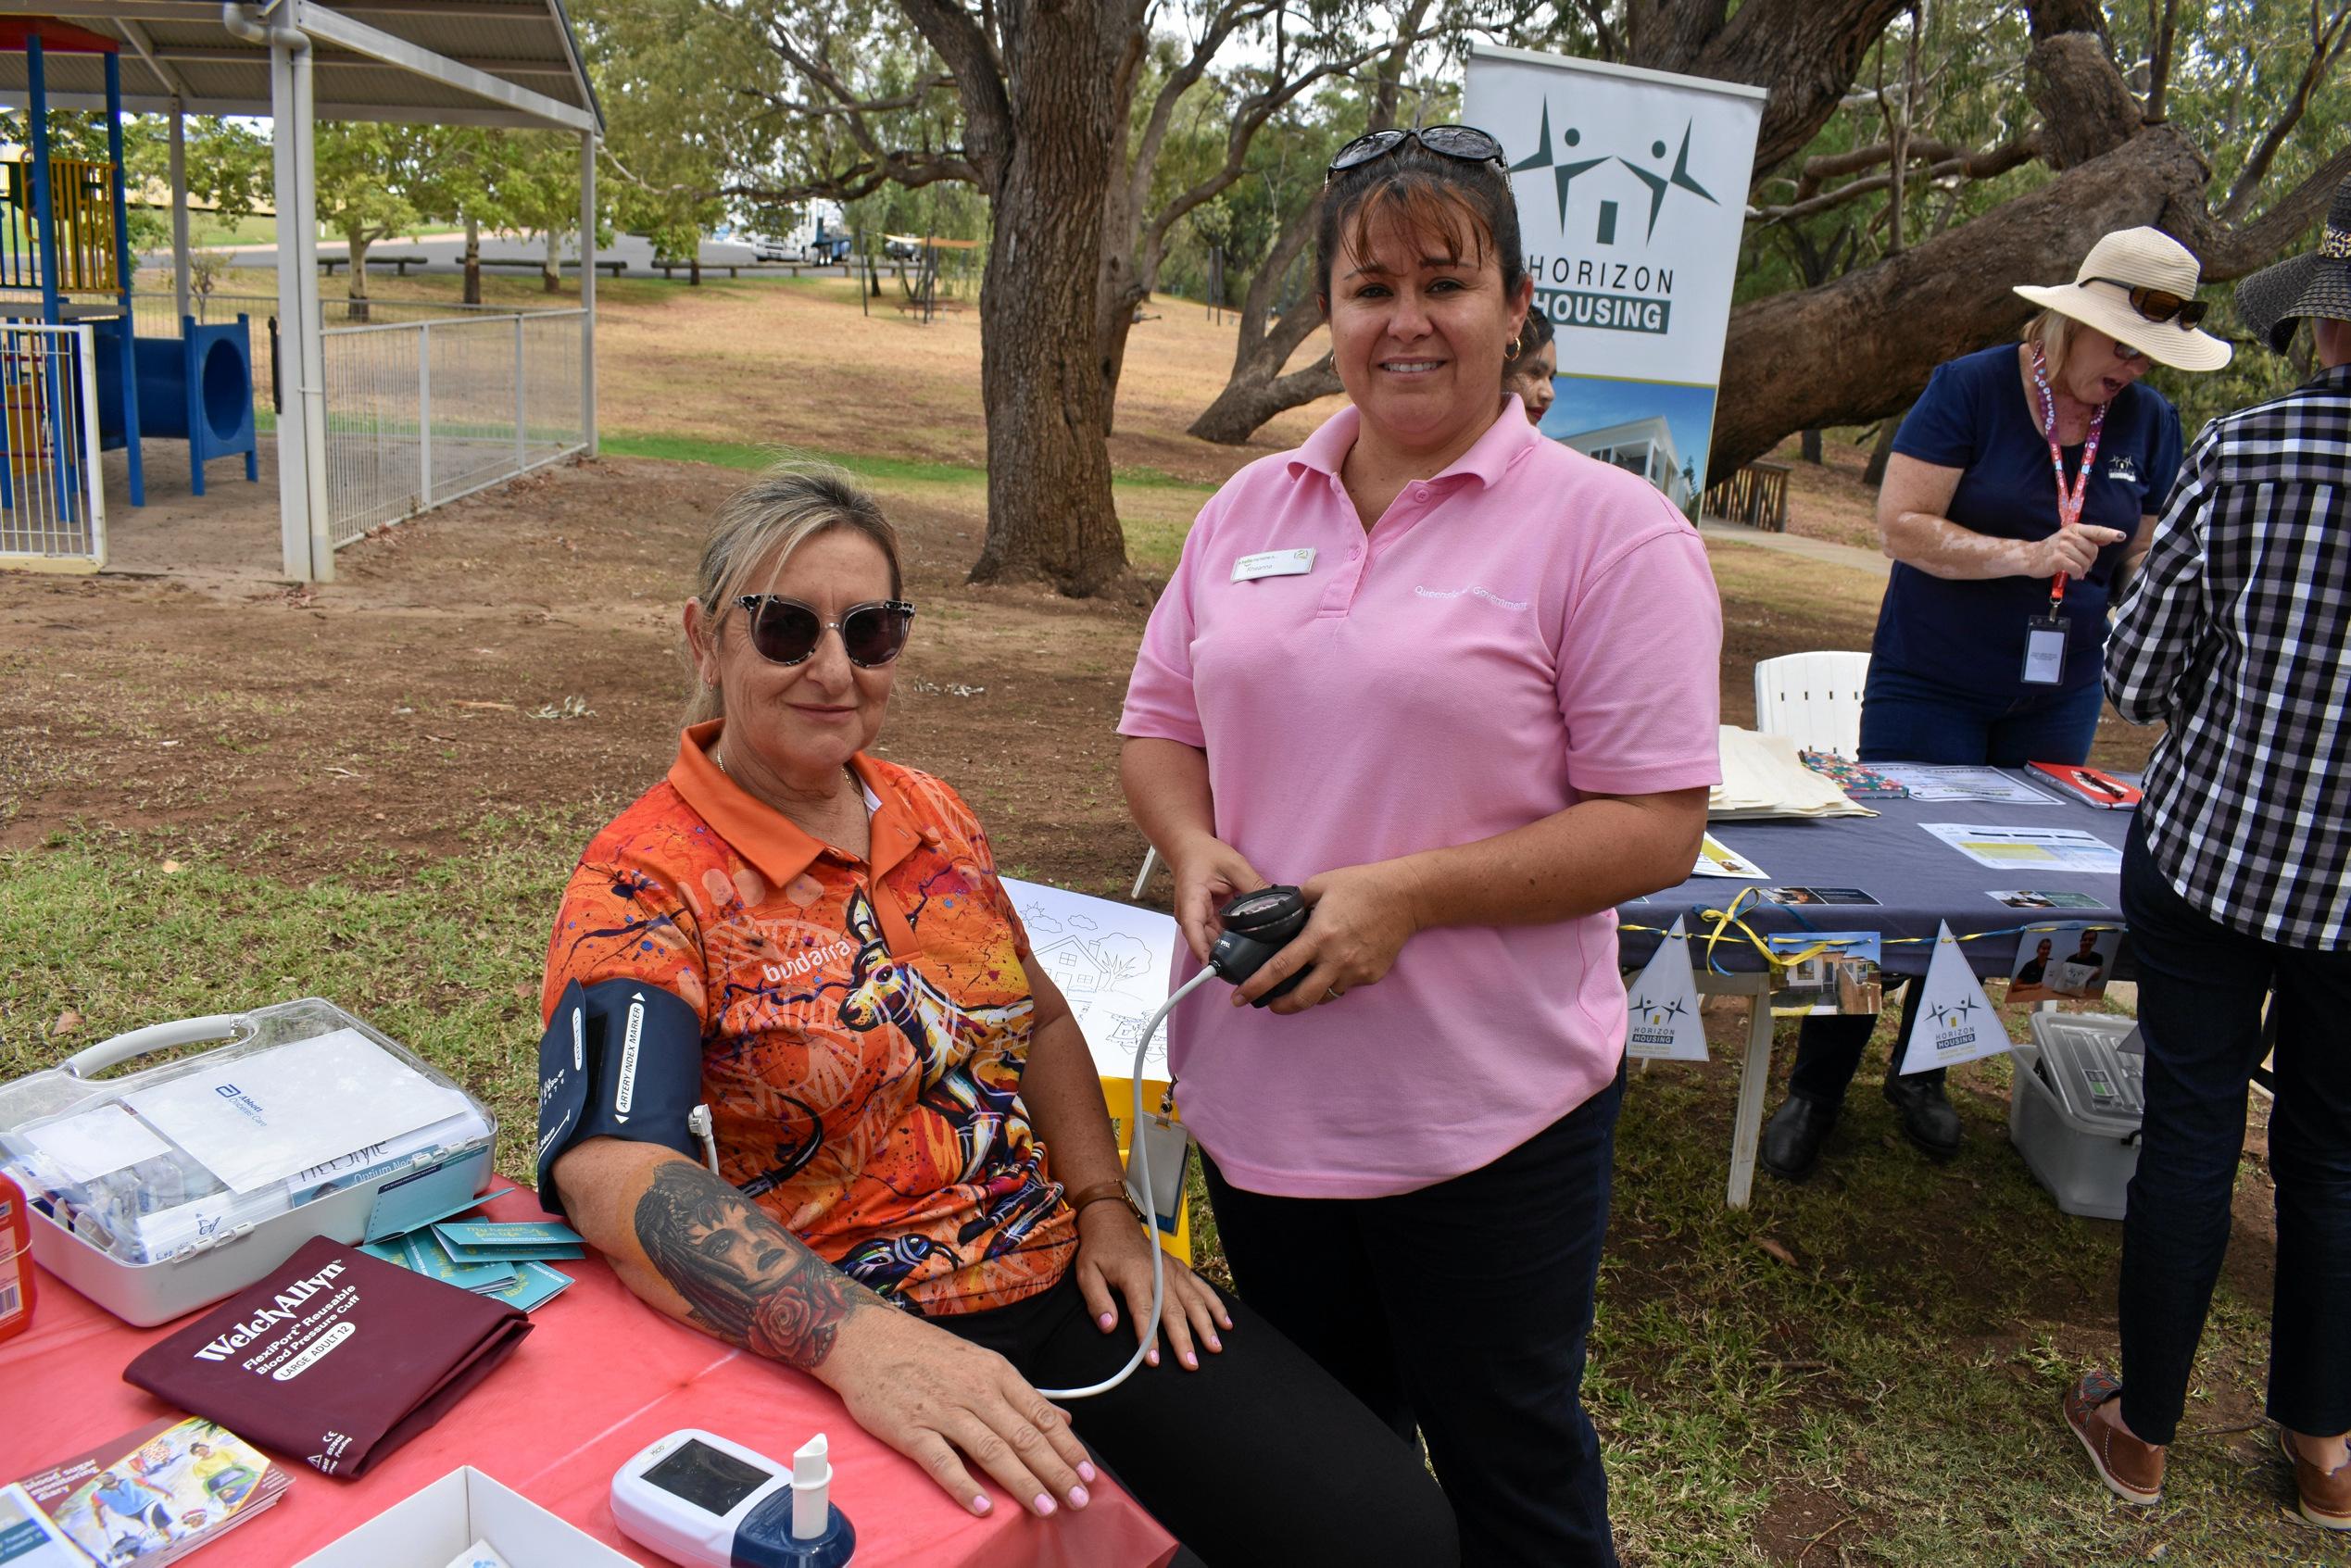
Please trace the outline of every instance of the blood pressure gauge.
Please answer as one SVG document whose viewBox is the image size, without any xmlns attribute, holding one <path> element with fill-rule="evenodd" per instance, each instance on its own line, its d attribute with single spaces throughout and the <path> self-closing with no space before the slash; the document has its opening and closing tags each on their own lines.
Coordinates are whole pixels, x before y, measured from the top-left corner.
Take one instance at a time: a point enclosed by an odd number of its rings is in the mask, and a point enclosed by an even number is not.
<svg viewBox="0 0 2351 1568">
<path fill-rule="evenodd" d="M 698 1429 L 681 1429 L 650 1444 L 619 1468 L 610 1486 L 613 1514 L 622 1533 L 685 1568 L 837 1568 L 850 1561 L 856 1537 L 849 1519 L 828 1500 L 831 1471 L 822 1434 L 797 1451 L 788 1469 L 735 1442 Z"/>
</svg>

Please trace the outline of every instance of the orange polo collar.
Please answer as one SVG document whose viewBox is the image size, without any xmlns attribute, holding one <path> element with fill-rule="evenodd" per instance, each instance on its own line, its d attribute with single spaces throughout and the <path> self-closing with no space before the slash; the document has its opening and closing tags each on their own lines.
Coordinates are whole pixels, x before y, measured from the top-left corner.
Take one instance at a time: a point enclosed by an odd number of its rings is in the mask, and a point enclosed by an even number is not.
<svg viewBox="0 0 2351 1568">
<path fill-rule="evenodd" d="M 724 721 L 711 721 L 685 728 L 667 781 L 718 834 L 778 888 L 800 876 L 820 856 L 829 854 L 847 864 L 861 864 L 856 857 L 814 838 L 773 808 L 745 791 L 710 759 L 709 752 L 720 734 Z M 879 802 L 871 823 L 870 873 L 876 881 L 902 861 L 925 837 L 902 796 L 877 764 L 861 752 L 852 757 L 851 768 Z"/>
</svg>

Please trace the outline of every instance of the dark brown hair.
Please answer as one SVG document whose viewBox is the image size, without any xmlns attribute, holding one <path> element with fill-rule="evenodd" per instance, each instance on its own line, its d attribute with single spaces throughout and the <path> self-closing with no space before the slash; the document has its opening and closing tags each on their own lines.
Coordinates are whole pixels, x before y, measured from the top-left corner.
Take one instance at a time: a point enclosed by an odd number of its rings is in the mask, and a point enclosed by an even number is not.
<svg viewBox="0 0 2351 1568">
<path fill-rule="evenodd" d="M 1317 241 L 1318 295 L 1327 305 L 1335 263 L 1343 249 L 1366 254 L 1376 230 L 1393 228 L 1427 244 L 1432 252 L 1482 265 L 1489 245 L 1497 253 L 1505 295 L 1515 295 L 1525 271 L 1515 199 L 1506 175 L 1492 163 L 1473 163 L 1431 153 L 1416 143 L 1407 143 L 1391 153 L 1333 176 L 1324 194 Z"/>
</svg>

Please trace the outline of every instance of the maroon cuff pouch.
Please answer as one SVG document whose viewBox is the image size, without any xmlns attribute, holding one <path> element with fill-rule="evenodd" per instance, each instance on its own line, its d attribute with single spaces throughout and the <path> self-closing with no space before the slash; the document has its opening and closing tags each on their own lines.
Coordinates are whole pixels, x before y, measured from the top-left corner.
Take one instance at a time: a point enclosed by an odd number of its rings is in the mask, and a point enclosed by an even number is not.
<svg viewBox="0 0 2351 1568">
<path fill-rule="evenodd" d="M 257 1445 L 338 1477 L 356 1477 L 437 1420 L 506 1356 L 532 1325 L 516 1308 L 384 1262 L 324 1236 L 309 1242 L 270 1276 L 145 1350 L 124 1372 L 126 1380 L 190 1412 L 213 1420 Z"/>
</svg>

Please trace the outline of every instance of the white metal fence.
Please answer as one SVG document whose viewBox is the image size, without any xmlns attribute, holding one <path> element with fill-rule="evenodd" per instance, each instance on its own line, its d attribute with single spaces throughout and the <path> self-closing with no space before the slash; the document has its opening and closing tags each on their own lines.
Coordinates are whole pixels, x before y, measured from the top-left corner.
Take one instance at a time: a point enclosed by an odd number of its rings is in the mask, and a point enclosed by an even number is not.
<svg viewBox="0 0 2351 1568">
<path fill-rule="evenodd" d="M 0 563 L 94 570 L 105 563 L 105 525 L 90 326 L 0 321 Z"/>
<path fill-rule="evenodd" d="M 466 316 L 327 329 L 324 333 L 328 510 L 332 541 L 339 548 L 367 533 L 585 447 L 580 361 L 583 310 L 575 308 L 522 314 Z"/>
</svg>

